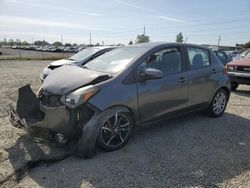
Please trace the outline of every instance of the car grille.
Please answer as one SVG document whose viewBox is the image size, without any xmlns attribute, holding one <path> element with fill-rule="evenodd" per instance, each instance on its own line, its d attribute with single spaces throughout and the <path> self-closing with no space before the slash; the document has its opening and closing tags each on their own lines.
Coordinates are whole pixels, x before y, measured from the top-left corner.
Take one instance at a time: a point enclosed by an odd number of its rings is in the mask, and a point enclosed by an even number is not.
<svg viewBox="0 0 250 188">
<path fill-rule="evenodd" d="M 42 105 L 49 107 L 55 107 L 62 106 L 62 103 L 60 101 L 61 95 L 57 95 L 53 94 L 50 93 L 45 90 L 41 89 L 41 91 L 39 93 L 38 97 L 41 102 Z"/>
<path fill-rule="evenodd" d="M 244 67 L 238 66 L 237 69 L 238 71 L 249 72 L 250 72 L 250 67 Z"/>
</svg>

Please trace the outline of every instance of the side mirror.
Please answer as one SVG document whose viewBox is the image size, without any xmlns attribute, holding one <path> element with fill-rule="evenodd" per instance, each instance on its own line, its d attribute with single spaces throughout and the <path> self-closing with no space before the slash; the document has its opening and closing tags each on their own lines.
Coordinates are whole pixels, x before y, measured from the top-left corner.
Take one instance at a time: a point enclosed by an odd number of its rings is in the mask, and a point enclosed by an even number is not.
<svg viewBox="0 0 250 188">
<path fill-rule="evenodd" d="M 152 68 L 148 68 L 144 70 L 143 70 L 140 75 L 142 80 L 153 79 L 159 79 L 163 77 L 163 72 L 157 69 Z"/>
</svg>

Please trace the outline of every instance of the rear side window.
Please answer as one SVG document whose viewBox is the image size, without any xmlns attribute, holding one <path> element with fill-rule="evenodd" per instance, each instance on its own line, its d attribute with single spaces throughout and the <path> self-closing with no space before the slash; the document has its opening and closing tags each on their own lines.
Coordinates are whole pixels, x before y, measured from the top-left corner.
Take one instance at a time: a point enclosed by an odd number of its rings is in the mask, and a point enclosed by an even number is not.
<svg viewBox="0 0 250 188">
<path fill-rule="evenodd" d="M 209 58 L 209 52 L 208 50 L 192 47 L 187 47 L 188 54 L 190 67 L 190 70 L 194 70 L 206 67 L 210 65 Z"/>
<path fill-rule="evenodd" d="M 221 52 L 216 52 L 217 56 L 223 65 L 224 64 L 226 63 L 226 59 L 225 55 Z"/>
</svg>

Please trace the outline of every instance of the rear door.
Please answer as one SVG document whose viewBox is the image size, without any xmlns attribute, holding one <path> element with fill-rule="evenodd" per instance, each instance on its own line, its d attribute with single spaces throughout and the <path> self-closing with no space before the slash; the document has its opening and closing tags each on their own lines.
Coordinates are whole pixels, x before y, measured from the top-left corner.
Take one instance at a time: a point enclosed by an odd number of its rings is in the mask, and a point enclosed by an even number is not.
<svg viewBox="0 0 250 188">
<path fill-rule="evenodd" d="M 138 94 L 139 112 L 142 124 L 151 120 L 159 118 L 165 115 L 170 112 L 180 109 L 187 106 L 188 100 L 188 87 L 186 67 L 184 62 L 183 53 L 183 48 L 176 46 L 171 47 L 167 47 L 159 49 L 154 51 L 139 64 L 137 72 L 139 77 L 142 71 L 147 68 L 153 68 L 158 69 L 162 71 L 164 75 L 161 79 L 147 80 L 142 80 L 137 83 Z"/>
<path fill-rule="evenodd" d="M 190 106 L 205 103 L 209 101 L 211 94 L 214 90 L 215 85 L 214 81 L 213 76 L 216 72 L 212 67 L 210 55 L 210 51 L 204 48 L 200 48 L 191 46 L 187 46 L 186 51 L 187 55 L 188 67 L 189 71 L 188 72 L 189 97 L 189 104 Z"/>
</svg>

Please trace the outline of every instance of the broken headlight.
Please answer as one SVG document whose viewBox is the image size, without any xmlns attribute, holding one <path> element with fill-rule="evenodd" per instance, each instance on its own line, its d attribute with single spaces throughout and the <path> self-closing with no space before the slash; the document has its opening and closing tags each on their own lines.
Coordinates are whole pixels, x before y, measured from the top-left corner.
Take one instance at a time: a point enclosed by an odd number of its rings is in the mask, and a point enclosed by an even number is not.
<svg viewBox="0 0 250 188">
<path fill-rule="evenodd" d="M 89 86 L 85 86 L 87 87 L 80 88 L 66 95 L 61 97 L 60 101 L 65 105 L 71 108 L 75 108 L 83 104 L 87 101 L 99 91 L 99 89 L 95 86 L 91 85 Z"/>
</svg>

